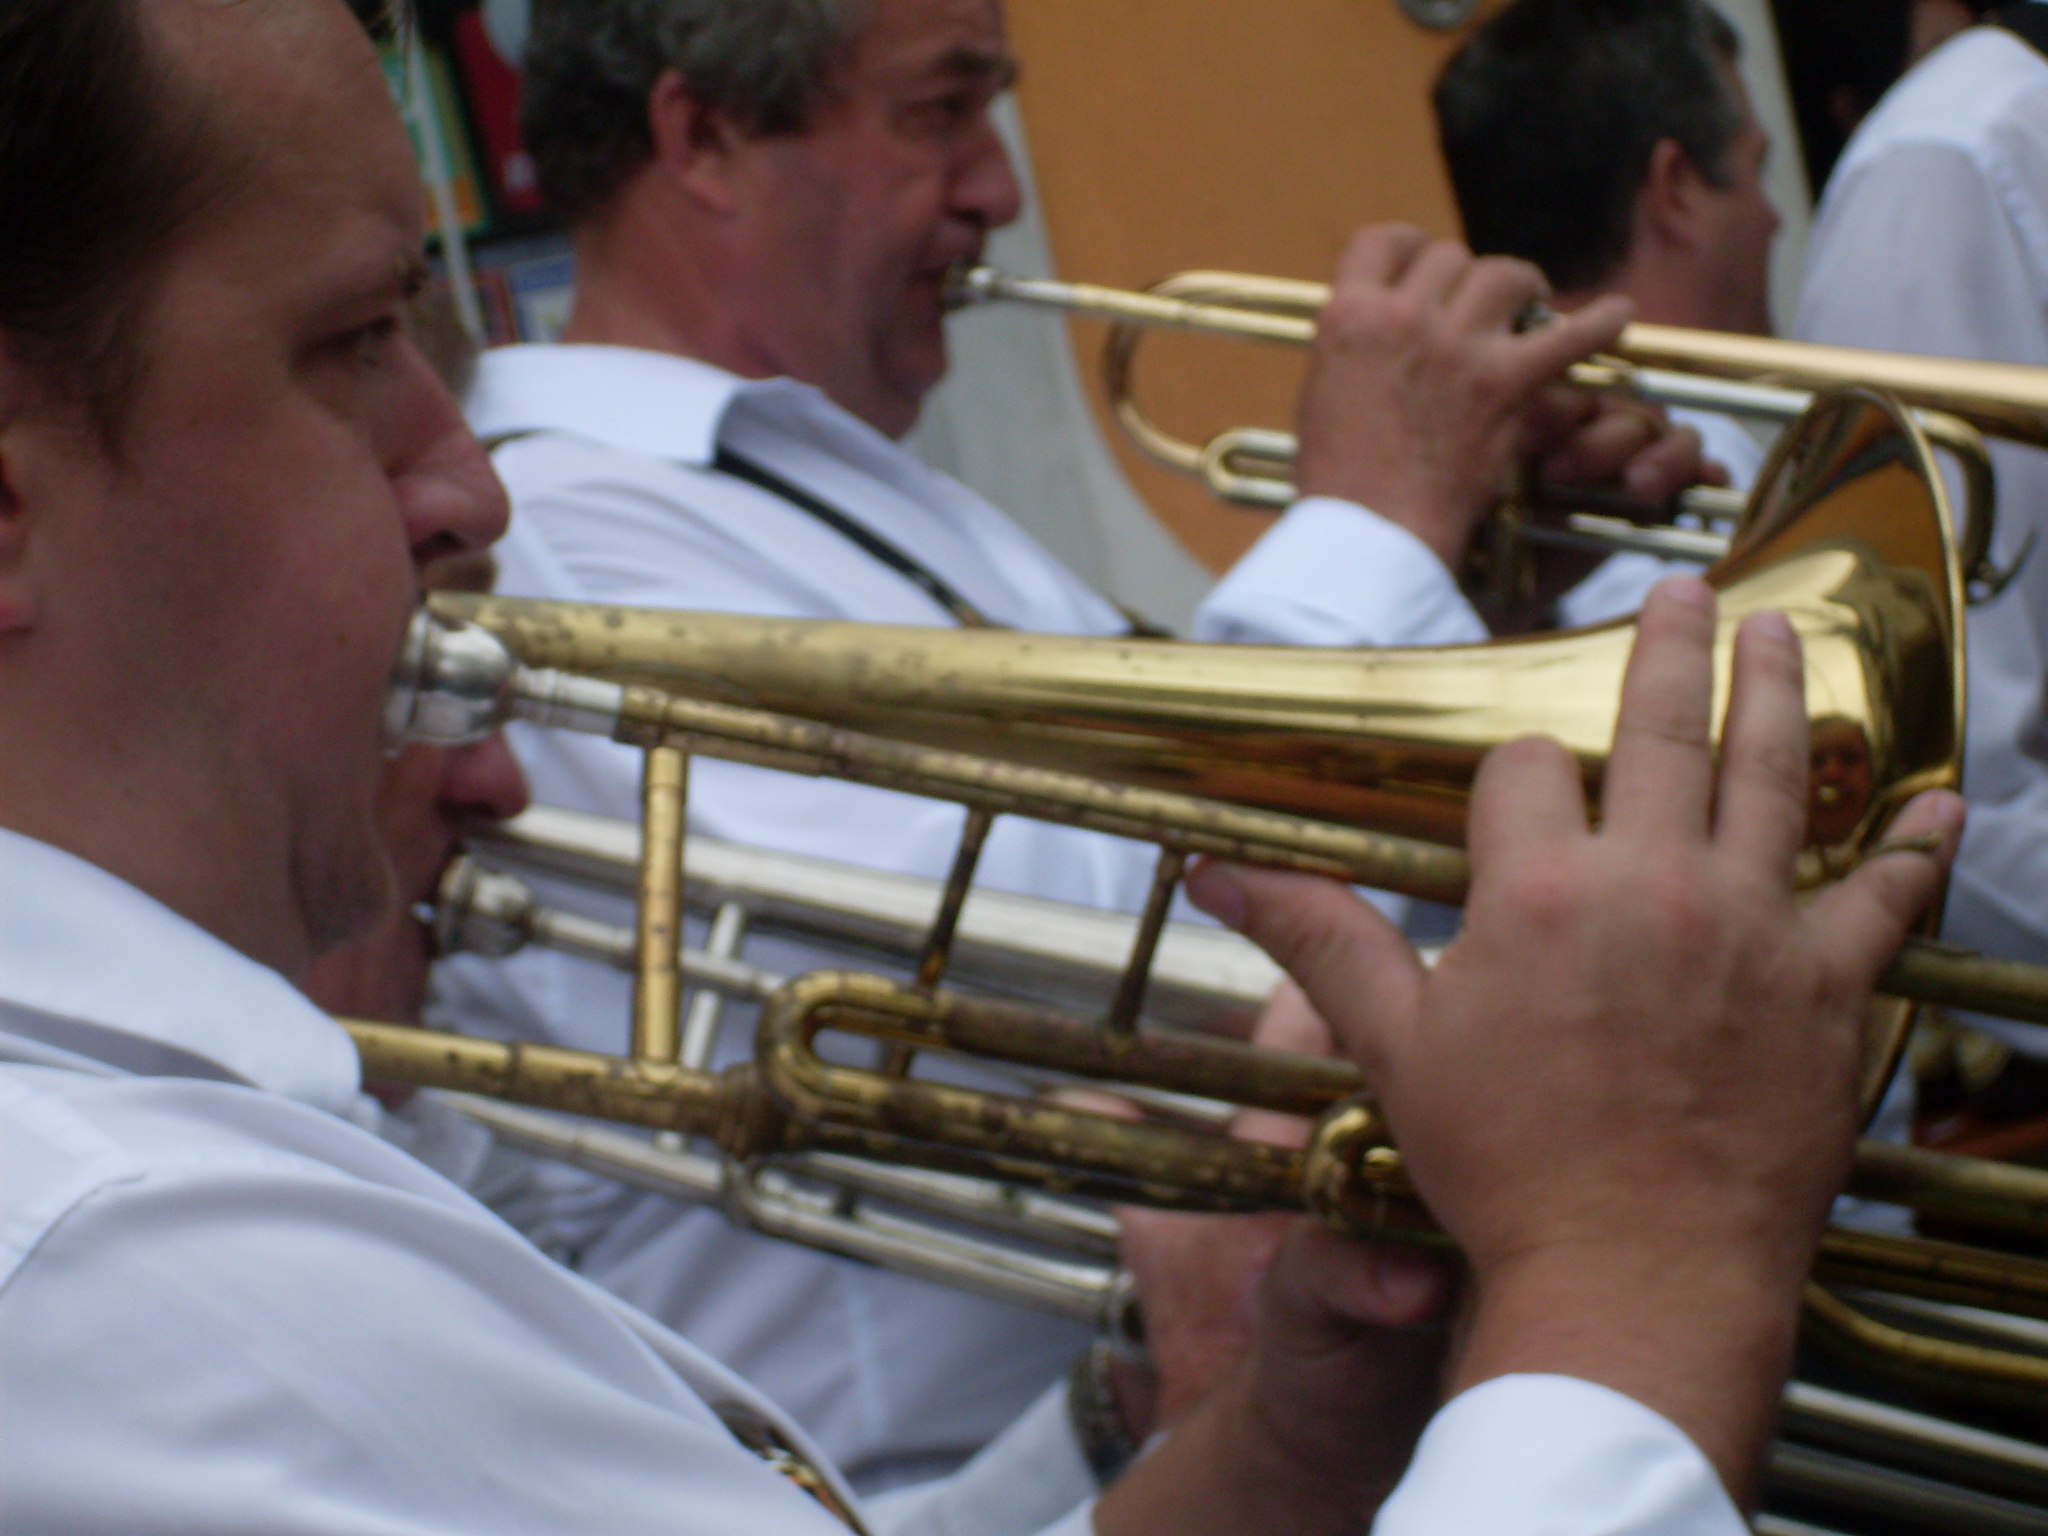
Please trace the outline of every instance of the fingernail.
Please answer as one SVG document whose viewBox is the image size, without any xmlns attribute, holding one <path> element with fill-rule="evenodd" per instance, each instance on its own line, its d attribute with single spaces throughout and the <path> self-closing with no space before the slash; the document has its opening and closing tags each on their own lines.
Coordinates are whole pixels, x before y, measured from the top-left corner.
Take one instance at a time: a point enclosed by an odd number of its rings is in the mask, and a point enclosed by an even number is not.
<svg viewBox="0 0 2048 1536">
<path fill-rule="evenodd" d="M 1185 883 L 1186 893 L 1196 906 L 1233 930 L 1241 930 L 1246 916 L 1247 898 L 1244 888 L 1235 877 L 1232 866 L 1215 860 L 1202 860 L 1189 874 Z"/>
<path fill-rule="evenodd" d="M 1405 1322 L 1421 1321 L 1440 1304 L 1445 1279 L 1435 1263 L 1414 1252 L 1382 1247 L 1378 1254 L 1378 1289 L 1389 1312 Z"/>
<path fill-rule="evenodd" d="M 1657 584 L 1655 591 L 1664 601 L 1678 603 L 1710 616 L 1716 611 L 1718 600 L 1713 588 L 1700 578 L 1691 576 L 1672 576 L 1664 579 Z"/>
<path fill-rule="evenodd" d="M 1797 638 L 1789 619 L 1783 612 L 1776 610 L 1765 610 L 1752 615 L 1745 621 L 1745 626 L 1755 637 L 1789 647 L 1796 644 Z"/>
<path fill-rule="evenodd" d="M 1949 790 L 1932 790 L 1924 792 L 1917 800 L 1926 802 L 1929 810 L 1939 819 L 1944 834 L 1952 832 L 1967 821 L 1967 803 L 1961 795 Z"/>
</svg>

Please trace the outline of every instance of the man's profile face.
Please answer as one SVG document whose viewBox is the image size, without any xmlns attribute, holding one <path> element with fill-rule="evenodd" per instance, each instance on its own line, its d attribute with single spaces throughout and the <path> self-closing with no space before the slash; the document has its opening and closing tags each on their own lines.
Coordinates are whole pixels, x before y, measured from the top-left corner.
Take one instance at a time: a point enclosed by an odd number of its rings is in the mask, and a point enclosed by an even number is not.
<svg viewBox="0 0 2048 1536">
<path fill-rule="evenodd" d="M 136 330 L 143 370 L 114 451 L 79 449 L 45 558 L 56 563 L 47 626 L 98 627 L 82 670 L 160 767 L 164 817 L 204 816 L 231 805 L 229 845 L 210 850 L 259 881 L 245 900 L 290 902 L 274 963 L 289 965 L 369 921 L 389 899 L 391 876 L 377 839 L 380 701 L 424 559 L 489 542 L 504 526 L 503 496 L 445 391 L 405 335 L 399 311 L 417 276 L 423 201 L 409 149 L 369 43 L 341 0 L 141 0 L 141 15 L 178 81 L 203 102 L 222 171 L 217 192 L 160 260 Z"/>
<path fill-rule="evenodd" d="M 812 121 L 802 133 L 757 139 L 749 146 L 754 187 L 747 233 L 762 323 L 777 333 L 772 349 L 784 366 L 892 436 L 914 426 L 919 402 L 945 373 L 944 298 L 946 273 L 957 261 L 978 257 L 986 232 L 1015 218 L 1021 202 L 1016 179 L 990 117 L 990 106 L 1013 77 L 999 0 L 874 0 L 863 28 Z"/>
<path fill-rule="evenodd" d="M 1742 113 L 1741 125 L 1732 139 L 1727 156 L 1728 185 L 1707 190 L 1708 222 L 1704 265 L 1712 291 L 1710 300 L 1718 329 L 1768 335 L 1772 329 L 1769 302 L 1769 255 L 1781 220 L 1764 192 L 1763 171 L 1770 149 L 1768 137 L 1756 118 L 1740 78 L 1731 69 L 1724 72 L 1725 81 Z"/>
</svg>

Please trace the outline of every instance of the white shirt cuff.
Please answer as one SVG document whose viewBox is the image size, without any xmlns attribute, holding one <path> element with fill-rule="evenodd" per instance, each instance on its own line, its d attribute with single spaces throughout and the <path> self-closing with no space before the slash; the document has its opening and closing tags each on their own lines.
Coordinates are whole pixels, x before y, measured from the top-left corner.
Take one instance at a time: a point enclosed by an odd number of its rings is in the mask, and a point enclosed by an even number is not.
<svg viewBox="0 0 2048 1536">
<path fill-rule="evenodd" d="M 1709 1462 L 1685 1434 L 1665 1418 L 1625 1395 L 1580 1379 L 1553 1375 L 1509 1375 L 1467 1390 L 1439 1411 L 1426 1431 L 1406 1475 L 1374 1523 L 1373 1536 L 1446 1536 L 1466 1532 L 1505 1536 L 1747 1536 L 1748 1528 Z"/>
<path fill-rule="evenodd" d="M 1328 497 L 1311 497 L 1295 503 L 1219 583 L 1196 614 L 1194 636 L 1207 641 L 1322 646 L 1404 646 L 1472 643 L 1486 639 L 1487 630 L 1436 553 L 1413 534 L 1359 504 Z"/>
</svg>

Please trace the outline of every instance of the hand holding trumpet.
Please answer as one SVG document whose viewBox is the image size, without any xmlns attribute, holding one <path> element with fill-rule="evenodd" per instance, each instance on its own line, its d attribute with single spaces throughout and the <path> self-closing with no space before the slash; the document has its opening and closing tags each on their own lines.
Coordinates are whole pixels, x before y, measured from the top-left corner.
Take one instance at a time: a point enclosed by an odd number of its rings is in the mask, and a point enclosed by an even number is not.
<svg viewBox="0 0 2048 1536">
<path fill-rule="evenodd" d="M 1702 463 L 1698 434 L 1672 425 L 1655 407 L 1557 384 L 1568 367 L 1616 341 L 1633 313 L 1627 300 L 1609 296 L 1533 330 L 1516 331 L 1515 318 L 1550 296 L 1541 272 L 1525 261 L 1473 255 L 1456 242 L 1433 240 L 1409 225 L 1385 225 L 1360 231 L 1344 253 L 1328 305 L 1321 311 L 1299 414 L 1298 486 L 1304 495 L 1327 495 L 1357 502 L 1412 532 L 1456 571 L 1475 528 L 1500 497 L 1516 464 L 1535 461 L 1546 479 L 1575 485 L 1617 480 L 1633 499 L 1659 503 L 1694 482 L 1723 479 L 1717 466 Z"/>
<path fill-rule="evenodd" d="M 1962 803 L 1947 792 L 1923 795 L 1895 823 L 1899 839 L 1934 838 L 1868 864 L 1809 903 L 1794 905 L 1791 867 L 1805 826 L 1805 733 L 1798 645 L 1781 618 L 1760 614 L 1743 628 L 1720 764 L 1710 750 L 1712 593 L 1684 579 L 1661 587 L 1644 612 L 1596 830 L 1589 826 L 1577 769 L 1555 743 L 1528 739 L 1497 750 L 1482 773 L 1471 820 L 1474 879 L 1466 929 L 1431 973 L 1393 928 L 1340 885 L 1307 877 L 1208 864 L 1191 879 L 1190 894 L 1285 963 L 1378 1091 L 1417 1184 L 1471 1265 L 1473 1312 L 1448 1382 L 1452 1394 L 1509 1373 L 1557 1373 L 1604 1384 L 1660 1411 L 1700 1446 L 1738 1502 L 1747 1495 L 1787 1369 L 1799 1293 L 1855 1137 L 1861 1022 L 1873 982 L 1939 884 L 1961 831 Z M 1179 1529 L 1233 1529 L 1286 1512 L 1298 1530 L 1353 1525 L 1385 1495 L 1384 1453 L 1416 1430 L 1440 1339 L 1414 1330 L 1440 1307 L 1447 1288 L 1419 1255 L 1344 1242 L 1299 1220 L 1273 1253 L 1247 1355 L 1164 1447 L 1103 1501 L 1104 1536 L 1166 1511 L 1154 1498 L 1196 1496 Z"/>
</svg>

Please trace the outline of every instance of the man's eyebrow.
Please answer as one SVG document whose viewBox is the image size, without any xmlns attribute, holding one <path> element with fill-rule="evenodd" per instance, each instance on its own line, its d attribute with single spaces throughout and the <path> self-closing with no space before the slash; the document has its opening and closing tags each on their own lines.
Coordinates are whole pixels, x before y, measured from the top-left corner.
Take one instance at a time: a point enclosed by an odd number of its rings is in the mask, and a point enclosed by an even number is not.
<svg viewBox="0 0 2048 1536">
<path fill-rule="evenodd" d="M 940 58 L 940 69 L 947 74 L 988 82 L 997 90 L 1013 87 L 1020 73 L 1018 62 L 1009 53 L 959 45 Z"/>
</svg>

